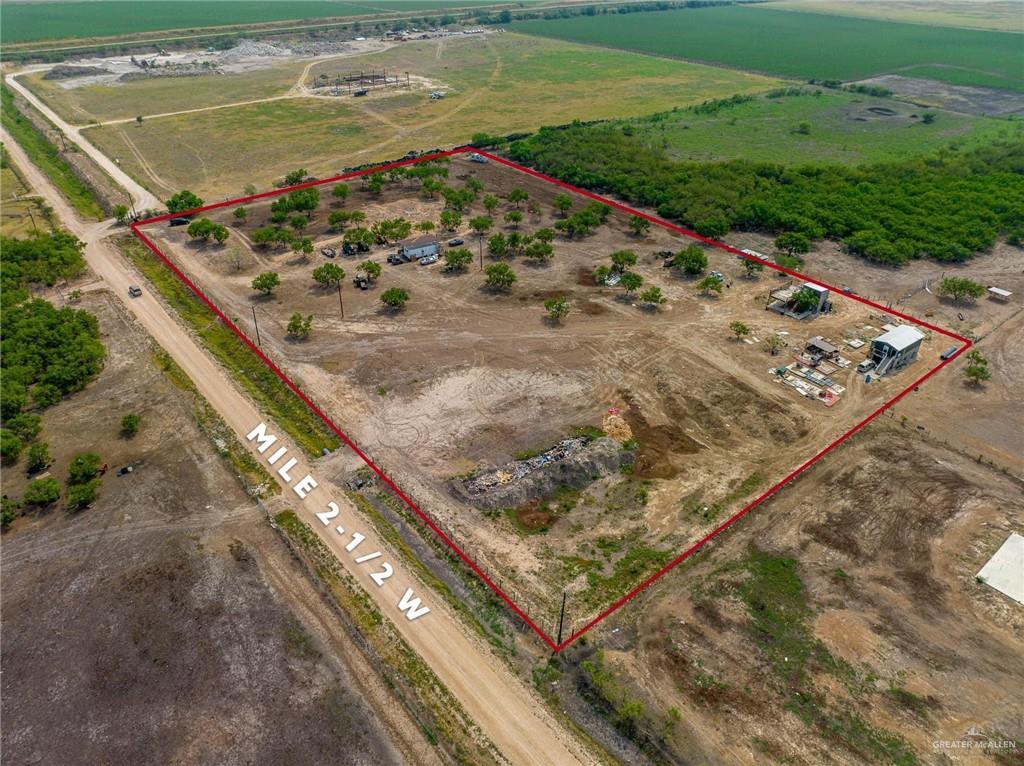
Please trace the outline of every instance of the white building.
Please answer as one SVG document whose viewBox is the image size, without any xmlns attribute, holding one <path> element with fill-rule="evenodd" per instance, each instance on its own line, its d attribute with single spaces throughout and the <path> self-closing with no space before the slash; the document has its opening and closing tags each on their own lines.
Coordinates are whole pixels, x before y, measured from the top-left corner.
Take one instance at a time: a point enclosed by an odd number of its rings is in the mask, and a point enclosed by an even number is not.
<svg viewBox="0 0 1024 766">
<path fill-rule="evenodd" d="M 874 374 L 879 377 L 888 373 L 893 373 L 913 363 L 917 358 L 920 347 L 924 337 L 920 331 L 908 325 L 900 325 L 886 332 L 872 341 L 869 359 L 875 363 Z"/>
</svg>

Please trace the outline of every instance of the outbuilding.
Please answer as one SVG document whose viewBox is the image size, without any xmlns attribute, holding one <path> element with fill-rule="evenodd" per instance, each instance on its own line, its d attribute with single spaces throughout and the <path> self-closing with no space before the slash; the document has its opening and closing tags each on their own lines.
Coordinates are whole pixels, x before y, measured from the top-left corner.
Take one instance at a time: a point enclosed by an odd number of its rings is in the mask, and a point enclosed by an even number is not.
<svg viewBox="0 0 1024 766">
<path fill-rule="evenodd" d="M 427 235 L 407 240 L 401 243 L 398 250 L 398 254 L 404 257 L 408 260 L 415 259 L 419 259 L 431 255 L 436 255 L 440 254 L 440 244 L 437 238 L 432 236 Z"/>
<path fill-rule="evenodd" d="M 1008 302 L 1013 293 L 1009 291 L 995 286 L 991 286 L 987 288 L 988 297 L 1001 302 Z"/>
<path fill-rule="evenodd" d="M 810 359 L 816 363 L 822 360 L 826 360 L 831 361 L 839 359 L 840 353 L 837 347 L 820 336 L 817 336 L 809 340 L 805 348 L 805 353 Z"/>
<path fill-rule="evenodd" d="M 874 362 L 874 373 L 877 377 L 900 370 L 914 362 L 917 358 L 924 335 L 915 328 L 908 325 L 899 325 L 872 340 L 871 349 L 869 359 Z"/>
</svg>

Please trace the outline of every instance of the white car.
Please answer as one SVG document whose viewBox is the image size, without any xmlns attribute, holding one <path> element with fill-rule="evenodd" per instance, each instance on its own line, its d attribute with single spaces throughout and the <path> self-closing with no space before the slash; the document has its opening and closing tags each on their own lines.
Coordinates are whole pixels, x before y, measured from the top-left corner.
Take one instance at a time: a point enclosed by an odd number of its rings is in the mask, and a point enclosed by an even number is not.
<svg viewBox="0 0 1024 766">
<path fill-rule="evenodd" d="M 418 261 L 421 266 L 429 265 L 435 263 L 439 260 L 439 256 L 435 254 L 424 257 Z"/>
</svg>

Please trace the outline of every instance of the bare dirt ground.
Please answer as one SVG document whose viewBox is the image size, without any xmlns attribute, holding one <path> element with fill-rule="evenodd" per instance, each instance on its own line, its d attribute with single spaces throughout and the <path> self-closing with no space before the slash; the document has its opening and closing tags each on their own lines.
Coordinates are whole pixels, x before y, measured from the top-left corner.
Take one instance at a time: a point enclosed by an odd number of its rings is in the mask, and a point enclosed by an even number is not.
<svg viewBox="0 0 1024 766">
<path fill-rule="evenodd" d="M 1024 367 L 1020 340 L 1022 331 L 1021 298 L 1024 292 L 1024 254 L 1020 248 L 1000 242 L 989 252 L 981 253 L 963 264 L 943 264 L 925 260 L 914 261 L 900 269 L 871 263 L 844 253 L 836 243 L 822 242 L 805 259 L 804 272 L 838 285 L 849 286 L 861 295 L 898 310 L 947 328 L 974 340 L 979 351 L 989 359 L 994 378 L 978 388 L 965 383 L 963 376 L 964 359 L 957 360 L 947 371 L 933 378 L 922 390 L 897 405 L 895 414 L 908 417 L 914 427 L 920 426 L 973 457 L 981 455 L 1019 476 L 1024 475 L 1024 444 L 1017 419 L 1005 417 L 1007 412 L 1020 411 L 1024 398 L 1019 383 Z M 1008 303 L 986 298 L 974 302 L 956 303 L 935 295 L 936 284 L 945 276 L 967 277 L 983 285 L 1000 287 L 1015 293 Z M 733 234 L 728 238 L 731 244 L 771 253 L 770 237 L 750 234 Z M 953 411 L 948 408 L 951 401 L 957 405 Z"/>
<path fill-rule="evenodd" d="M 1024 94 L 1006 90 L 953 85 L 935 80 L 897 75 L 884 75 L 861 81 L 861 84 L 881 86 L 888 89 L 898 96 L 917 104 L 936 107 L 964 113 L 999 117 L 1024 114 Z"/>
<path fill-rule="evenodd" d="M 900 737 L 913 755 L 905 763 L 1019 764 L 1024 709 L 1018 692 L 1024 673 L 1021 606 L 975 580 L 975 574 L 1009 535 L 1023 524 L 1022 483 L 887 418 L 877 422 L 699 556 L 655 585 L 636 606 L 600 626 L 589 645 L 565 657 L 563 685 L 584 658 L 603 648 L 606 662 L 655 715 L 676 706 L 681 721 L 672 741 L 687 754 L 687 762 L 851 764 L 895 761 L 872 743 L 871 729 Z M 771 591 L 770 570 L 758 572 L 765 591 L 747 607 L 742 595 L 756 575 L 736 565 L 751 556 L 751 547 L 765 555 L 791 559 L 802 592 Z M 1017 751 L 944 751 L 936 741 L 1017 741 Z M 783 606 L 785 617 L 797 614 L 796 600 L 808 611 L 779 631 L 756 605 Z M 795 669 L 803 665 L 807 680 L 800 682 Z"/>
<path fill-rule="evenodd" d="M 156 366 L 151 345 L 107 291 L 85 291 L 82 306 L 98 315 L 109 358 L 100 377 L 85 389 L 46 413 L 41 438 L 49 443 L 55 460 L 50 473 L 63 479 L 73 453 L 96 450 L 110 466 L 97 503 L 74 516 L 59 507 L 21 517 L 3 537 L 3 748 L 6 761 L 22 763 L 337 763 L 341 753 L 349 763 L 431 762 L 432 749 L 402 716 L 376 712 L 396 708 L 338 626 L 316 619 L 319 597 L 194 420 L 190 403 Z M 141 431 L 131 440 L 119 437 L 120 417 L 130 411 L 142 415 Z M 18 497 L 26 480 L 22 465 L 5 471 L 4 492 Z M 116 468 L 130 464 L 134 472 L 118 478 Z"/>
<path fill-rule="evenodd" d="M 788 350 L 773 358 L 760 345 L 768 334 L 782 331 L 790 347 L 800 347 L 814 334 L 842 343 L 846 337 L 871 336 L 889 319 L 837 295 L 833 314 L 804 323 L 764 311 L 768 291 L 787 283 L 772 272 L 747 280 L 736 257 L 711 252 L 709 269 L 724 271 L 729 286 L 718 299 L 699 296 L 694 280 L 671 275 L 654 252 L 682 249 L 689 242 L 661 229 L 639 239 L 626 231 L 624 216 L 615 215 L 591 237 L 555 241 L 555 258 L 547 267 L 512 261 L 519 280 L 508 295 L 485 291 L 477 263 L 464 275 L 442 273 L 440 266 L 388 265 L 374 290 L 363 292 L 344 287 L 345 319 L 340 319 L 337 293 L 317 287 L 309 275 L 321 255 L 305 260 L 288 252 L 252 248 L 238 235 L 224 247 L 191 245 L 181 228 L 150 229 L 220 305 L 249 331 L 255 307 L 264 348 L 310 390 L 337 422 L 512 593 L 551 626 L 556 595 L 564 588 L 577 595 L 576 625 L 724 518 L 922 374 L 939 354 L 940 339 L 927 339 L 916 367 L 865 388 L 850 370 L 834 373 L 847 392 L 831 409 L 771 380 L 768 370 L 793 361 Z M 453 477 L 508 462 L 518 453 L 545 450 L 580 426 L 602 427 L 610 410 L 619 411 L 639 443 L 633 472 L 596 477 L 561 507 L 542 496 L 508 512 L 487 515 L 454 499 L 446 486 Z M 539 216 L 527 212 L 521 230 L 528 232 L 553 223 L 550 201 L 557 189 L 506 168 L 473 165 L 463 158 L 452 161 L 450 184 L 475 173 L 487 192 L 503 197 L 517 185 L 542 204 Z M 377 198 L 354 182 L 346 208 L 364 210 L 369 223 L 389 217 L 437 221 L 443 203 L 420 196 L 409 182 L 395 182 Z M 591 272 L 612 252 L 626 247 L 639 253 L 638 272 L 670 299 L 660 312 L 645 310 L 613 288 L 595 286 Z M 306 230 L 319 247 L 341 240 L 326 230 L 329 190 L 322 189 L 323 203 Z M 314 315 L 314 335 L 305 343 L 286 339 L 287 318 L 295 311 Z M 560 327 L 544 320 L 542 301 L 556 294 L 569 297 L 574 311 Z M 248 285 L 257 273 L 272 270 L 282 275 L 282 286 L 270 300 L 256 296 Z M 413 297 L 404 311 L 394 315 L 382 309 L 379 294 L 392 285 L 407 288 Z M 743 320 L 753 329 L 751 344 L 730 339 L 731 320 Z M 245 230 L 265 225 L 269 206 L 253 206 Z M 458 232 L 475 252 L 479 245 L 463 226 Z M 358 258 L 338 258 L 352 277 Z M 380 263 L 393 248 L 378 248 L 371 257 Z M 854 366 L 865 355 L 843 347 Z M 230 209 L 213 216 L 233 224 Z M 482 212 L 479 201 L 463 220 Z"/>
</svg>

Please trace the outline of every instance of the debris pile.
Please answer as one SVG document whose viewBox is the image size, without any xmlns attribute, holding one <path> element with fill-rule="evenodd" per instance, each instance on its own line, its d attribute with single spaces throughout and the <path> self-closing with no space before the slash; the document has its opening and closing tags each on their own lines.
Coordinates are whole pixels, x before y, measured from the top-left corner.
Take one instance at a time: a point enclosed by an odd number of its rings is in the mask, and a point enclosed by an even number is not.
<svg viewBox="0 0 1024 766">
<path fill-rule="evenodd" d="M 623 449 L 619 443 L 608 438 L 573 437 L 561 441 L 550 449 L 530 458 L 515 461 L 479 473 L 470 478 L 453 480 L 450 484 L 451 493 L 461 501 L 480 508 L 493 509 L 520 506 L 536 498 L 548 497 L 563 485 L 581 489 L 599 476 L 617 470 L 624 464 L 632 462 L 634 453 Z"/>
</svg>

